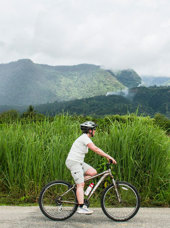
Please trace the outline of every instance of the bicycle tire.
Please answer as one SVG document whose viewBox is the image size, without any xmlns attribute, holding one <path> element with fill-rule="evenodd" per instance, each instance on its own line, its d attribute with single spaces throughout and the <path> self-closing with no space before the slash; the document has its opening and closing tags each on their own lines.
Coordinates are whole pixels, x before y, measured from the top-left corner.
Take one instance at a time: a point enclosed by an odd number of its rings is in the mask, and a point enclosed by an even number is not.
<svg viewBox="0 0 170 228">
<path fill-rule="evenodd" d="M 126 221 L 130 219 L 135 216 L 138 211 L 140 207 L 140 198 L 138 193 L 135 187 L 132 185 L 126 182 L 122 181 L 118 181 L 116 182 L 118 191 L 121 198 L 121 202 L 118 201 L 117 195 L 115 190 L 115 186 L 112 184 L 107 187 L 104 191 L 102 195 L 101 201 L 101 205 L 102 209 L 106 216 L 113 220 L 118 222 L 119 221 L 121 222 Z"/>
<path fill-rule="evenodd" d="M 78 206 L 77 202 L 76 191 L 77 190 L 73 189 L 68 193 L 60 199 L 60 195 L 67 191 L 68 189 L 72 187 L 72 185 L 67 182 L 63 181 L 53 181 L 49 183 L 42 189 L 42 190 L 39 197 L 39 206 L 41 211 L 44 215 L 50 219 L 57 221 L 65 220 L 72 216 L 76 211 Z M 69 201 L 73 202 L 74 203 L 62 202 L 62 200 Z"/>
</svg>

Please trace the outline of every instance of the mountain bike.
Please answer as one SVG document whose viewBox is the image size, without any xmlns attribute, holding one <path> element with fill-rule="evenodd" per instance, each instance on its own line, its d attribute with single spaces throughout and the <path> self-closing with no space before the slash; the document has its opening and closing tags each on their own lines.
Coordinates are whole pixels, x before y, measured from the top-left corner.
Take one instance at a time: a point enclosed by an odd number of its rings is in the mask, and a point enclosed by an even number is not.
<svg viewBox="0 0 170 228">
<path fill-rule="evenodd" d="M 92 196 L 101 183 L 105 180 L 106 177 L 111 176 L 111 182 L 108 187 L 105 188 L 101 196 L 101 207 L 105 215 L 111 219 L 115 221 L 126 221 L 130 219 L 135 216 L 139 209 L 140 205 L 140 198 L 138 193 L 135 187 L 129 183 L 122 181 L 115 181 L 110 167 L 111 163 L 107 163 L 107 170 L 92 177 L 88 178 L 85 182 L 96 178 L 101 177 L 96 184 L 88 196 L 85 200 L 85 204 L 89 207 L 89 201 Z M 78 207 L 78 204 L 76 196 L 76 184 L 71 184 L 65 181 L 56 180 L 49 183 L 43 188 L 40 194 L 39 201 L 39 206 L 43 214 L 50 219 L 54 220 L 59 221 L 67 219 L 73 215 L 76 211 Z"/>
</svg>

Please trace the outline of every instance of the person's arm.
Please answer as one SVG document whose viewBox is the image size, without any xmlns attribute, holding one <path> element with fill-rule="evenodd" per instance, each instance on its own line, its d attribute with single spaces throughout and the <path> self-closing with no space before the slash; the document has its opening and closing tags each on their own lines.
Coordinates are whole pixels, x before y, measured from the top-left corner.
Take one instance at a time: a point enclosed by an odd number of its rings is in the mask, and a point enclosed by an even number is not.
<svg viewBox="0 0 170 228">
<path fill-rule="evenodd" d="M 109 160 L 113 160 L 112 161 L 113 164 L 117 164 L 116 160 L 106 153 L 96 146 L 95 145 L 94 143 L 88 143 L 87 145 L 89 149 L 93 151 L 103 157 L 107 158 L 108 162 Z"/>
</svg>

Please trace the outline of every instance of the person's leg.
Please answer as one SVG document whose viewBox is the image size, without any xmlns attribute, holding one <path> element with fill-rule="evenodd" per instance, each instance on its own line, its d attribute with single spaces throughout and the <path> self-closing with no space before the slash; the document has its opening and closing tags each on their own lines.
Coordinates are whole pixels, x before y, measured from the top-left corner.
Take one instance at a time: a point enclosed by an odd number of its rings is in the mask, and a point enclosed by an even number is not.
<svg viewBox="0 0 170 228">
<path fill-rule="evenodd" d="M 84 176 L 83 178 L 82 173 L 79 177 L 79 180 L 83 180 L 84 179 L 84 180 L 88 179 L 88 178 L 93 176 L 97 174 L 97 172 L 94 168 L 89 165 L 85 163 L 84 162 L 83 167 L 85 174 L 84 172 Z M 79 184 L 77 184 L 77 188 L 76 193 L 79 206 L 80 205 L 84 204 L 84 189 L 85 183 L 83 181 Z"/>
<path fill-rule="evenodd" d="M 92 214 L 93 212 L 93 211 L 88 209 L 86 205 L 84 205 L 84 183 L 79 183 L 81 184 L 77 184 L 77 188 L 76 193 L 79 206 L 77 210 L 77 213 L 82 214 Z"/>
<path fill-rule="evenodd" d="M 77 212 L 81 214 L 90 214 L 94 213 L 86 207 L 84 207 L 84 175 L 85 171 L 83 167 L 83 164 L 81 163 L 76 162 L 72 161 L 67 161 L 66 166 L 70 169 L 72 177 L 73 177 L 76 184 L 77 190 L 76 188 L 76 193 L 77 199 L 79 206 Z M 89 169 L 89 165 L 88 167 L 87 165 L 86 170 L 87 172 L 87 166 Z"/>
<path fill-rule="evenodd" d="M 84 169 L 83 171 L 82 163 L 76 162 L 77 161 L 67 160 L 66 163 L 67 168 L 71 171 L 71 174 L 75 182 L 77 187 L 76 192 L 77 199 L 79 204 L 84 204 Z"/>
<path fill-rule="evenodd" d="M 84 183 L 79 183 L 81 184 L 77 184 L 76 196 L 77 196 L 78 203 L 79 205 L 83 205 L 84 203 Z"/>
<path fill-rule="evenodd" d="M 78 183 L 76 184 L 77 188 L 76 193 L 77 199 L 79 206 L 77 210 L 77 213 L 82 214 L 92 214 L 93 212 L 93 211 L 88 209 L 87 206 L 84 205 L 84 182 L 80 183 L 80 184 Z M 82 178 L 84 179 L 83 172 L 82 174 Z"/>
<path fill-rule="evenodd" d="M 97 171 L 91 166 L 86 163 L 83 164 L 84 174 L 84 180 L 86 180 L 91 177 L 96 175 L 97 173 Z"/>
</svg>

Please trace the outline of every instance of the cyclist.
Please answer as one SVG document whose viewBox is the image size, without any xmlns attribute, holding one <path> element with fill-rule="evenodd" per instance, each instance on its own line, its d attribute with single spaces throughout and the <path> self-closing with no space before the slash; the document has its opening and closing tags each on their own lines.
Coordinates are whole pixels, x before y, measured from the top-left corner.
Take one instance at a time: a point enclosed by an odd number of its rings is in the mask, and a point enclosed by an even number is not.
<svg viewBox="0 0 170 228">
<path fill-rule="evenodd" d="M 76 194 L 79 206 L 77 212 L 81 214 L 92 214 L 93 212 L 94 211 L 88 209 L 84 204 L 84 180 L 97 174 L 97 171 L 91 166 L 84 162 L 84 158 L 86 153 L 87 155 L 89 149 L 93 151 L 101 156 L 106 157 L 108 161 L 112 160 L 113 165 L 117 163 L 116 160 L 96 146 L 92 141 L 92 140 L 89 138 L 94 137 L 97 125 L 94 122 L 90 121 L 86 121 L 80 125 L 83 134 L 79 137 L 76 139 L 71 148 L 66 160 L 66 164 L 67 168 L 71 171 L 71 174 L 76 184 Z"/>
</svg>

